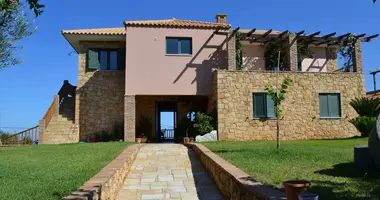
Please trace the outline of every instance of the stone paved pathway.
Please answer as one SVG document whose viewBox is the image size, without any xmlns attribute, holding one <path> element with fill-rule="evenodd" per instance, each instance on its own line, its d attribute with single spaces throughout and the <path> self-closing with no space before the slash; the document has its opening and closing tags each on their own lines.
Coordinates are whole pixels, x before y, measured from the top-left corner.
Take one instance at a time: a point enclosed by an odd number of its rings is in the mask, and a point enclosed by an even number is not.
<svg viewBox="0 0 380 200">
<path fill-rule="evenodd" d="M 145 200 L 150 199 L 156 199 L 199 200 L 219 200 L 223 199 L 216 186 L 206 172 L 192 150 L 188 150 L 185 146 L 178 144 L 147 144 L 141 148 L 133 164 L 132 168 L 119 191 L 118 200 L 133 199 Z"/>
</svg>

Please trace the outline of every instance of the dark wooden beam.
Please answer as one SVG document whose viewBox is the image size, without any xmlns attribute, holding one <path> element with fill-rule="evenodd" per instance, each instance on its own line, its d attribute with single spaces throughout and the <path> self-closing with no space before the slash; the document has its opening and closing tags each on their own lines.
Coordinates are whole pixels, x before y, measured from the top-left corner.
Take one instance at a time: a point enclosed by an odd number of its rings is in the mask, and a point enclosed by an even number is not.
<svg viewBox="0 0 380 200">
<path fill-rule="evenodd" d="M 289 30 L 287 30 L 283 32 L 278 35 L 278 38 L 282 38 L 283 36 L 289 32 Z"/>
<path fill-rule="evenodd" d="M 346 33 L 346 34 L 338 36 L 337 39 L 340 40 L 352 34 L 350 33 Z"/>
<path fill-rule="evenodd" d="M 251 36 L 256 30 L 256 28 L 254 28 L 247 33 L 247 37 Z"/>
<path fill-rule="evenodd" d="M 219 27 L 218 26 L 214 32 L 214 34 L 217 34 L 221 28 Z"/>
<path fill-rule="evenodd" d="M 297 37 L 305 33 L 305 30 L 303 30 L 301 31 L 297 33 L 296 32 L 296 37 Z"/>
<path fill-rule="evenodd" d="M 375 38 L 379 36 L 379 34 L 374 34 L 376 35 L 369 36 L 362 39 L 363 42 L 369 42 L 370 40 Z"/>
<path fill-rule="evenodd" d="M 364 33 L 362 34 L 357 35 L 354 37 L 359 38 L 363 37 L 367 34 Z"/>
<path fill-rule="evenodd" d="M 263 34 L 258 37 L 255 38 L 250 41 L 250 43 L 252 43 L 256 41 L 261 38 L 264 38 L 269 35 L 272 31 L 272 29 L 271 29 L 267 31 Z"/>
<path fill-rule="evenodd" d="M 321 32 L 322 31 L 318 31 L 318 32 L 313 33 L 309 35 L 307 35 L 307 37 L 312 38 L 315 36 L 319 35 Z"/>
<path fill-rule="evenodd" d="M 335 35 L 336 35 L 336 32 L 335 32 L 322 36 L 323 39 L 326 39 Z"/>
<path fill-rule="evenodd" d="M 322 44 L 325 44 L 331 42 L 331 40 L 323 40 L 325 41 L 321 41 L 314 44 L 317 46 L 318 46 Z"/>
<path fill-rule="evenodd" d="M 238 27 L 233 30 L 233 34 L 235 34 L 239 31 L 240 27 Z"/>
</svg>

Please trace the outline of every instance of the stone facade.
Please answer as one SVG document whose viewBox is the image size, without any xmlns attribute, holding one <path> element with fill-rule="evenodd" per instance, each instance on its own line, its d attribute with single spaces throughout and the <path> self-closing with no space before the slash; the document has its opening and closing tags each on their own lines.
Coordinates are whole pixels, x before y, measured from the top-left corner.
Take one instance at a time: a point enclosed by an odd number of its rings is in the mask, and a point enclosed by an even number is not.
<svg viewBox="0 0 380 200">
<path fill-rule="evenodd" d="M 297 42 L 296 35 L 294 34 L 289 34 L 287 41 L 289 45 L 289 50 L 287 53 L 287 57 L 289 65 L 290 72 L 291 71 L 298 71 L 298 59 Z"/>
<path fill-rule="evenodd" d="M 115 123 L 119 123 L 124 121 L 124 105 L 125 83 L 125 71 L 111 71 L 89 70 L 87 67 L 87 52 L 88 48 L 125 48 L 125 42 L 81 42 L 81 50 L 79 54 L 78 80 L 77 95 L 76 94 L 75 122 L 78 126 L 79 135 L 81 141 L 86 141 L 89 137 L 94 135 L 94 133 L 102 131 L 111 131 Z"/>
<path fill-rule="evenodd" d="M 255 92 L 265 92 L 264 87 L 266 83 L 270 83 L 275 86 L 277 76 L 279 86 L 285 78 L 291 78 L 294 83 L 290 86 L 283 104 L 284 107 L 280 123 L 281 139 L 286 140 L 307 139 L 342 138 L 360 135 L 356 128 L 348 121 L 357 116 L 356 112 L 349 104 L 350 100 L 356 97 L 360 97 L 365 94 L 363 77 L 363 73 L 345 73 L 341 72 L 333 73 L 282 72 L 253 72 L 231 71 L 218 70 L 214 75 L 217 80 L 216 88 L 218 121 L 218 128 L 219 140 L 238 140 L 242 141 L 253 140 L 275 140 L 276 136 L 276 119 L 253 119 L 253 99 L 252 94 Z M 319 98 L 319 93 L 340 93 L 341 107 L 341 118 L 337 119 L 324 119 L 320 118 Z"/>
<path fill-rule="evenodd" d="M 125 107 L 124 118 L 124 122 L 125 120 L 124 127 L 124 140 L 127 141 L 133 142 L 135 141 L 136 127 L 136 100 L 134 95 L 126 95 L 124 100 L 125 104 L 124 109 Z"/>
</svg>

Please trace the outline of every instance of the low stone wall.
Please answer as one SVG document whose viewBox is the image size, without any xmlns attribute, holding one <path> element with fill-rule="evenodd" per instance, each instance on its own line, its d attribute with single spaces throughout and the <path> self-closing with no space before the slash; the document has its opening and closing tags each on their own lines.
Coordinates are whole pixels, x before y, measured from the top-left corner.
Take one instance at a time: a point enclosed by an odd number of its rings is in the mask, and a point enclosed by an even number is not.
<svg viewBox="0 0 380 200">
<path fill-rule="evenodd" d="M 128 147 L 120 154 L 110 163 L 105 167 L 97 174 L 88 181 L 76 191 L 62 199 L 66 200 L 112 200 L 117 198 L 118 191 L 128 173 L 131 166 L 138 152 L 142 145 L 132 145 Z"/>
<path fill-rule="evenodd" d="M 253 199 L 275 200 L 286 199 L 284 193 L 279 191 L 275 189 L 264 185 L 253 178 L 238 168 L 226 161 L 224 159 L 212 152 L 207 148 L 200 144 L 191 143 L 193 144 L 185 144 L 190 148 L 192 148 L 197 155 L 205 169 L 206 169 L 216 184 L 223 195 L 225 197 L 228 199 L 241 200 L 255 200 Z"/>
</svg>

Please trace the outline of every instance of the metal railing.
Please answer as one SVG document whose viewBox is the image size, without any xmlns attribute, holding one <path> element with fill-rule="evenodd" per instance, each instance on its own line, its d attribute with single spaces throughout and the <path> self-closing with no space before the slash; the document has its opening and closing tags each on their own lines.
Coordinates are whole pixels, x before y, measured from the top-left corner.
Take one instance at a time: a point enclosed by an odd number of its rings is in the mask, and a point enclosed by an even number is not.
<svg viewBox="0 0 380 200">
<path fill-rule="evenodd" d="M 35 126 L 35 127 L 30 128 L 19 133 L 12 135 L 9 136 L 2 139 L 1 140 L 2 145 L 9 145 L 28 144 L 33 144 L 38 143 L 39 137 L 39 126 Z"/>
<path fill-rule="evenodd" d="M 174 139 L 174 129 L 163 129 L 162 131 L 164 135 L 164 139 L 166 140 L 170 140 Z"/>
</svg>

